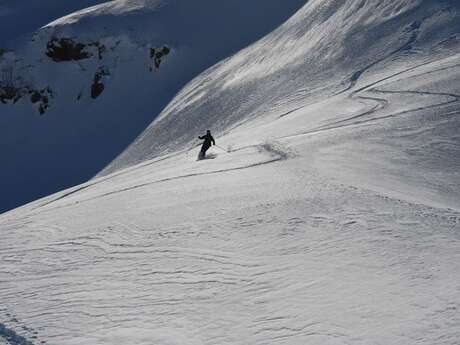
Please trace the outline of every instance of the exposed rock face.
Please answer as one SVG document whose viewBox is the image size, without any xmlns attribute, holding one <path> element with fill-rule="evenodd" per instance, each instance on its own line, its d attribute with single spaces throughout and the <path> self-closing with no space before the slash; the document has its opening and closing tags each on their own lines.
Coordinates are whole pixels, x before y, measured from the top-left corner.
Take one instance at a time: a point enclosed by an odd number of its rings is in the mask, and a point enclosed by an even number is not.
<svg viewBox="0 0 460 345">
<path fill-rule="evenodd" d="M 53 93 L 51 89 L 47 87 L 41 90 L 30 90 L 29 93 L 31 95 L 30 100 L 32 104 L 38 104 L 38 110 L 41 115 L 43 115 L 49 107 L 49 99 L 53 97 Z"/>
<path fill-rule="evenodd" d="M 85 50 L 88 46 L 85 44 L 76 42 L 69 38 L 52 38 L 47 44 L 47 48 L 46 55 L 56 62 L 69 61 L 75 61 L 90 58 L 92 54 Z"/>
<path fill-rule="evenodd" d="M 91 88 L 91 97 L 94 99 L 100 96 L 104 90 L 105 86 L 104 85 L 101 81 L 104 76 L 106 76 L 110 75 L 108 69 L 100 67 L 98 70 L 95 74 Z"/>
<path fill-rule="evenodd" d="M 163 57 L 167 56 L 170 52 L 170 48 L 166 47 L 168 46 L 164 46 L 161 48 L 150 48 L 150 58 L 151 58 L 153 62 L 153 66 L 149 67 L 151 72 L 154 68 L 158 70 L 160 66 L 162 61 Z"/>
<path fill-rule="evenodd" d="M 91 88 L 91 96 L 94 100 L 95 99 L 101 95 L 104 90 L 105 87 L 104 84 L 95 80 L 92 85 Z"/>
<path fill-rule="evenodd" d="M 72 38 L 49 36 L 42 41 L 47 45 L 45 53 L 52 61 L 57 62 L 88 60 L 87 62 L 78 63 L 82 73 L 86 73 L 95 65 L 99 65 L 94 73 L 89 89 L 80 89 L 75 99 L 79 102 L 88 91 L 92 99 L 96 99 L 105 91 L 106 87 L 104 80 L 117 65 L 118 56 L 114 52 L 121 42 L 121 40 L 114 41 L 109 38 L 104 40 L 96 39 L 79 40 Z M 52 90 L 49 86 L 42 89 L 34 87 L 36 80 L 31 79 L 24 71 L 31 68 L 37 68 L 36 61 L 28 64 L 21 56 L 17 56 L 15 52 L 8 52 L 0 48 L 0 67 L 1 71 L 0 78 L 0 104 L 16 103 L 22 99 L 29 101 L 35 106 L 38 112 L 42 115 L 50 108 L 54 96 Z M 171 50 L 168 46 L 164 45 L 159 47 L 150 48 L 148 68 L 152 71 L 159 69 L 164 57 L 170 54 Z M 49 85 L 47 81 L 39 80 L 40 85 Z"/>
<path fill-rule="evenodd" d="M 17 71 L 14 64 L 6 62 L 1 66 L 0 85 L 0 103 L 5 104 L 13 103 L 13 104 L 17 103 L 20 99 L 25 98 L 30 94 L 30 102 L 37 106 L 39 113 L 43 115 L 49 107 L 50 100 L 53 96 L 53 93 L 50 87 L 46 87 L 42 89 L 35 89 L 30 81 L 26 81 Z M 15 57 L 14 57 L 14 62 L 21 61 Z M 0 58 L 0 62 L 4 62 Z"/>
<path fill-rule="evenodd" d="M 13 103 L 17 103 L 21 99 L 29 94 L 30 94 L 30 100 L 32 104 L 36 104 L 38 106 L 37 108 L 40 114 L 43 115 L 49 107 L 50 100 L 53 96 L 53 92 L 49 87 L 39 90 L 35 90 L 27 87 L 23 88 L 20 88 L 13 85 L 9 85 L 7 86 L 0 86 L 0 102 L 4 104 Z"/>
<path fill-rule="evenodd" d="M 4 86 L 0 87 L 0 102 L 4 104 L 6 104 L 10 102 L 15 103 L 21 98 L 21 89 L 11 85 L 6 85 L 8 86 Z"/>
</svg>

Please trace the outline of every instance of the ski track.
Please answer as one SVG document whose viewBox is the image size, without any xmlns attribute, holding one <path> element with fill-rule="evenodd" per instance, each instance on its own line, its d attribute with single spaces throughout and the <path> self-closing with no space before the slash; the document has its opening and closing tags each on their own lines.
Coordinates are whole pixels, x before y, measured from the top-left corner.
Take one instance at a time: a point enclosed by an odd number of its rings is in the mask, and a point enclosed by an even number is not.
<svg viewBox="0 0 460 345">
<path fill-rule="evenodd" d="M 0 271 L 1 293 L 6 300 L 29 299 L 43 301 L 29 304 L 26 323 L 40 325 L 50 343 L 61 337 L 61 326 L 70 317 L 82 329 L 90 330 L 86 336 L 77 329 L 71 331 L 72 336 L 95 343 L 99 341 L 95 327 L 113 329 L 119 325 L 137 323 L 139 314 L 148 315 L 149 328 L 163 327 L 185 317 L 193 320 L 196 330 L 186 330 L 191 339 L 204 332 L 207 336 L 203 343 L 212 344 L 235 341 L 232 333 L 245 334 L 245 342 L 293 342 L 310 341 L 367 344 L 372 337 L 363 330 L 351 332 L 343 326 L 344 310 L 351 310 L 366 325 L 366 315 L 375 311 L 371 306 L 380 294 L 366 295 L 366 291 L 378 290 L 378 284 L 385 284 L 384 299 L 396 302 L 374 307 L 398 323 L 404 322 L 395 305 L 402 303 L 410 317 L 419 318 L 417 330 L 391 338 L 390 343 L 452 344 L 460 335 L 455 325 L 460 325 L 458 298 L 435 295 L 439 284 L 457 286 L 439 268 L 456 263 L 439 262 L 435 252 L 441 248 L 454 256 L 459 244 L 460 214 L 452 210 L 434 208 L 404 201 L 359 188 L 338 184 L 308 172 L 309 195 L 299 195 L 292 191 L 293 199 L 280 202 L 259 203 L 226 216 L 224 228 L 220 216 L 196 216 L 201 220 L 178 225 L 148 227 L 135 223 L 146 216 L 141 213 L 128 219 L 109 220 L 96 226 L 79 228 L 73 237 L 64 237 L 64 225 L 47 222 L 45 215 L 62 208 L 69 219 L 73 216 L 69 206 L 83 207 L 83 203 L 121 193 L 141 191 L 143 187 L 200 176 L 217 176 L 224 173 L 265 166 L 275 172 L 270 164 L 296 156 L 277 144 L 261 144 L 257 149 L 275 158 L 236 167 L 175 176 L 147 182 L 85 198 L 84 191 L 112 182 L 114 178 L 156 164 L 148 162 L 65 193 L 32 209 L 41 220 L 21 223 L 24 231 L 42 228 L 49 235 L 8 246 L 0 244 L 1 259 L 7 266 Z M 369 105 L 366 111 L 299 134 L 281 137 L 276 140 L 364 124 L 421 110 L 441 107 L 458 102 L 460 95 L 408 90 L 381 90 L 375 86 L 392 78 L 386 77 L 363 88 L 353 94 L 355 100 Z M 396 94 L 452 98 L 446 101 L 404 111 L 368 118 L 390 107 L 390 100 L 366 94 Z M 332 286 L 337 290 L 362 296 L 362 301 L 352 306 L 322 292 L 321 286 Z M 31 345 L 32 341 L 0 323 L 0 337 L 8 345 Z M 451 320 L 452 327 L 441 337 L 434 331 L 433 318 L 445 326 L 442 320 Z M 75 196 L 77 201 L 48 208 L 43 207 Z M 434 302 L 430 305 L 418 297 L 432 292 Z M 302 273 L 303 263 L 312 261 L 318 266 Z M 320 263 L 333 255 L 333 266 L 324 266 Z M 232 318 L 253 315 L 241 324 Z M 5 229 L 5 244 L 15 234 Z M 335 319 L 331 305 L 343 311 Z M 216 316 L 215 305 L 228 311 Z M 282 308 L 277 307 L 276 299 L 287 300 Z M 411 335 L 422 330 L 424 341 Z M 17 261 L 25 263 L 20 271 L 14 268 Z M 335 195 L 335 201 L 324 200 L 324 195 Z M 238 152 L 255 146 L 245 146 L 232 151 Z M 18 284 L 27 284 L 26 290 L 17 289 Z M 376 271 L 383 282 L 372 278 Z M 314 314 L 304 312 L 314 307 Z M 392 75 L 401 77 L 403 71 Z M 353 281 L 361 281 L 360 287 Z M 206 245 L 208 239 L 214 244 Z"/>
<path fill-rule="evenodd" d="M 361 113 L 339 121 L 333 122 L 323 126 L 317 127 L 307 131 L 293 135 L 284 136 L 277 139 L 284 139 L 296 136 L 316 133 L 348 126 L 359 125 L 379 120 L 397 116 L 413 112 L 432 108 L 460 101 L 460 95 L 448 93 L 440 93 L 416 91 L 386 91 L 376 90 L 374 86 L 390 80 L 396 77 L 436 62 L 437 61 L 428 61 L 390 75 L 359 88 L 351 92 L 348 97 L 352 99 L 358 99 L 364 101 L 371 101 L 376 104 L 369 109 Z M 365 92 L 384 93 L 406 93 L 423 95 L 444 96 L 448 96 L 455 99 L 450 102 L 435 104 L 429 107 L 422 107 L 413 109 L 363 121 L 352 122 L 348 124 L 345 123 L 368 116 L 373 114 L 388 107 L 389 101 L 386 99 L 361 95 Z M 391 52 L 387 55 L 354 72 L 350 78 L 348 87 L 343 90 L 336 93 L 335 95 L 343 94 L 353 89 L 358 83 L 363 74 L 374 67 L 404 51 L 410 51 L 417 41 L 419 34 L 419 30 L 423 23 L 429 17 L 425 17 L 419 22 L 415 22 L 410 26 L 411 32 L 411 36 L 405 44 Z M 434 73 L 451 68 L 459 67 L 459 63 L 455 65 L 430 71 L 426 73 Z M 306 106 L 302 106 L 282 114 L 280 118 L 291 114 L 305 107 Z"/>
<path fill-rule="evenodd" d="M 268 159 L 263 161 L 231 168 L 207 171 L 176 176 L 161 179 L 148 182 L 101 194 L 95 197 L 84 199 L 79 199 L 78 203 L 95 200 L 101 198 L 138 189 L 156 184 L 200 176 L 247 169 L 264 165 L 277 162 L 282 160 L 286 160 L 289 156 L 289 154 L 270 144 L 266 143 L 261 145 L 253 146 L 245 146 L 232 151 L 235 152 L 253 147 L 259 148 L 264 151 L 275 157 L 276 158 Z M 123 174 L 123 172 L 117 173 L 94 183 L 81 187 L 66 193 L 63 195 L 57 198 L 42 204 L 32 209 L 35 210 L 44 207 L 78 193 L 96 185 L 99 185 Z M 139 167 L 143 168 L 151 164 L 143 164 Z M 59 208 L 68 206 L 73 204 L 67 204 L 57 207 Z M 50 208 L 49 211 L 57 209 L 55 208 Z M 128 171 L 131 172 L 132 168 Z"/>
<path fill-rule="evenodd" d="M 160 343 L 165 329 L 178 339 L 185 339 L 192 344 L 295 344 L 304 343 L 365 345 L 370 344 L 456 344 L 460 338 L 459 258 L 460 232 L 460 212 L 411 202 L 333 180 L 310 168 L 308 158 L 294 154 L 288 139 L 377 122 L 424 110 L 437 109 L 460 103 L 460 94 L 417 90 L 383 90 L 380 85 L 437 61 L 424 62 L 354 89 L 366 72 L 402 52 L 410 51 L 417 40 L 422 21 L 413 23 L 410 39 L 404 45 L 352 74 L 347 88 L 338 93 L 365 105 L 365 110 L 317 127 L 281 136 L 269 143 L 239 147 L 234 152 L 256 147 L 259 151 L 244 165 L 161 178 L 121 188 L 114 181 L 119 177 L 134 173 L 141 174 L 159 162 L 180 157 L 185 151 L 138 165 L 76 188 L 31 207 L 31 213 L 13 220 L 2 220 L 0 292 L 8 309 L 0 310 L 0 345 L 30 345 L 40 343 L 38 333 L 20 324 L 34 325 L 51 345 L 76 339 L 83 344 L 120 343 L 116 332 L 126 330 L 132 333 L 128 343 L 137 343 L 139 328 L 150 331 L 149 343 Z M 182 216 L 172 207 L 157 210 L 148 203 L 162 198 L 166 182 L 179 182 L 206 175 L 210 184 L 203 187 L 208 194 L 224 195 L 210 197 L 212 212 L 201 206 Z M 430 104 L 385 114 L 392 105 L 391 95 L 432 98 Z M 219 179 L 224 174 L 232 175 L 230 182 L 248 188 L 248 200 L 223 188 Z M 183 195 L 175 197 L 178 205 L 184 200 L 192 200 L 197 191 L 184 182 Z M 129 192 L 126 206 L 112 205 L 108 197 Z M 417 76 L 458 67 L 458 64 L 422 72 Z M 302 106 L 279 115 L 282 119 L 306 107 Z M 99 200 L 101 209 L 93 210 L 89 201 Z M 20 322 L 5 310 L 12 310 L 24 319 Z M 147 196 L 142 193 L 145 187 L 152 187 Z M 18 229 L 29 236 L 17 236 Z M 107 333 L 115 334 L 110 342 Z M 282 147 L 278 140 L 289 143 Z M 270 164 L 283 161 L 287 164 Z"/>
<path fill-rule="evenodd" d="M 375 104 L 363 112 L 341 120 L 329 123 L 325 125 L 297 133 L 283 136 L 277 138 L 274 140 L 286 139 L 304 135 L 309 135 L 330 130 L 340 129 L 340 128 L 365 124 L 423 110 L 439 107 L 460 101 L 460 95 L 449 93 L 440 93 L 408 90 L 400 91 L 379 90 L 373 86 L 397 77 L 434 63 L 437 61 L 428 61 L 395 73 L 380 79 L 351 92 L 348 97 L 354 99 L 358 99 L 365 104 L 369 104 L 369 100 Z M 355 120 L 364 118 L 387 108 L 389 104 L 389 100 L 382 98 L 361 95 L 366 92 L 370 93 L 393 94 L 404 94 L 442 96 L 447 96 L 453 98 L 453 100 L 424 107 L 420 107 L 408 110 L 373 118 L 356 121 Z M 350 85 L 345 89 L 335 94 L 338 95 L 353 89 L 357 84 L 361 76 L 367 71 L 395 55 L 403 51 L 410 50 L 412 46 L 416 41 L 419 33 L 416 30 L 412 35 L 408 42 L 384 57 L 353 73 L 350 79 Z M 70 191 L 62 195 L 55 199 L 45 202 L 35 208 L 40 208 L 65 198 L 111 179 L 127 172 L 131 172 L 134 168 L 130 168 L 113 174 L 97 181 Z M 101 197 L 123 192 L 157 183 L 165 182 L 178 179 L 227 171 L 226 169 L 202 173 L 191 174 L 159 180 L 102 195 Z M 184 150 L 177 153 L 145 163 L 141 163 L 137 168 L 142 168 L 159 162 L 163 160 L 173 158 L 190 150 Z M 460 64 L 454 65 L 432 70 L 419 75 L 435 73 L 460 66 Z M 278 116 L 282 118 L 298 111 L 307 106 L 300 106 Z M 253 120 L 248 118 L 247 120 L 227 130 L 224 134 L 236 129 Z M 228 171 L 236 170 L 254 167 L 259 165 L 259 163 L 240 168 L 230 169 Z M 275 159 L 266 163 L 272 163 L 279 159 Z M 286 159 L 281 153 L 280 159 Z M 420 27 L 420 23 L 416 29 Z"/>
<path fill-rule="evenodd" d="M 369 105 L 368 110 L 341 120 L 327 123 L 327 124 L 304 131 L 279 137 L 276 139 L 286 139 L 305 135 L 309 135 L 331 130 L 334 130 L 347 127 L 372 123 L 390 118 L 425 110 L 437 108 L 447 105 L 460 102 L 460 95 L 452 93 L 433 92 L 410 90 L 379 90 L 374 86 L 390 80 L 397 76 L 400 76 L 408 72 L 412 72 L 420 68 L 436 62 L 437 61 L 430 61 L 398 72 L 386 77 L 373 82 L 350 93 L 349 98 L 364 101 L 365 104 L 370 104 L 365 101 L 371 101 L 375 105 Z M 431 104 L 423 107 L 418 107 L 381 116 L 366 118 L 378 112 L 386 109 L 390 103 L 388 99 L 366 96 L 361 93 L 399 94 L 426 95 L 437 97 L 449 97 L 453 99 L 445 102 Z M 454 65 L 445 67 L 424 73 L 420 74 L 419 76 L 455 68 L 460 67 L 460 63 Z M 300 107 L 281 116 L 293 113 L 305 107 Z M 372 64 L 374 67 L 376 64 Z"/>
<path fill-rule="evenodd" d="M 404 51 L 410 50 L 416 42 L 419 35 L 419 30 L 423 22 L 426 18 L 420 22 L 414 22 L 411 26 L 411 32 L 412 30 L 411 36 L 405 44 L 391 52 L 387 55 L 373 62 L 361 69 L 353 73 L 350 79 L 349 86 L 345 89 L 339 92 L 338 94 L 344 93 L 354 88 L 363 74 L 372 68 L 390 58 Z"/>
</svg>

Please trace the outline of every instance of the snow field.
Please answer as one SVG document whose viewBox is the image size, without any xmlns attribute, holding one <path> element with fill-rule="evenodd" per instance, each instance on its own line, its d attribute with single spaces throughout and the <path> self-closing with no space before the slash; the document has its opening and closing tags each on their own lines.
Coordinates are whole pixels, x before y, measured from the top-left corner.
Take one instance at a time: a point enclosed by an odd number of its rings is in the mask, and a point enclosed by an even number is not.
<svg viewBox="0 0 460 345">
<path fill-rule="evenodd" d="M 348 1 L 341 5 L 331 1 L 311 1 L 290 21 L 254 45 L 211 68 L 187 85 L 136 142 L 96 178 L 1 215 L 0 268 L 0 324 L 15 333 L 0 331 L 0 340 L 15 345 L 25 342 L 51 344 L 360 344 L 457 345 L 460 338 L 460 256 L 459 245 L 460 215 L 459 58 L 454 23 L 457 8 L 455 2 Z M 208 127 L 212 129 L 219 147 L 209 149 L 214 159 L 195 161 L 199 149 L 195 136 Z M 342 59 L 340 49 L 365 52 L 351 61 Z M 310 64 L 324 52 L 323 65 Z M 384 46 L 374 39 L 384 33 Z M 282 62 L 300 61 L 291 68 Z M 359 41 L 354 32 L 363 32 Z M 306 59 L 297 60 L 303 51 Z"/>
</svg>

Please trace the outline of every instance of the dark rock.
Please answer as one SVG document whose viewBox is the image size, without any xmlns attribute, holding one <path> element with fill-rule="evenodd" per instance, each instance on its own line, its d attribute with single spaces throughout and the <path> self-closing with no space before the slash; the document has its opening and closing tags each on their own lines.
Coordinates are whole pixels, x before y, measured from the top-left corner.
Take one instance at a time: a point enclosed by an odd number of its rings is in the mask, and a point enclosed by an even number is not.
<svg viewBox="0 0 460 345">
<path fill-rule="evenodd" d="M 40 103 L 38 105 L 38 110 L 41 115 L 43 115 L 49 107 L 50 97 L 54 97 L 53 96 L 52 90 L 48 87 L 45 88 L 41 90 L 30 90 L 29 93 L 31 96 L 30 100 L 32 104 Z"/>
<path fill-rule="evenodd" d="M 95 99 L 101 95 L 105 88 L 103 83 L 94 81 L 91 87 L 91 96 L 94 100 Z"/>
<path fill-rule="evenodd" d="M 93 81 L 91 88 L 91 97 L 94 99 L 100 96 L 104 90 L 105 88 L 104 84 L 101 81 L 104 76 L 106 76 L 110 75 L 110 74 L 109 70 L 103 67 L 100 67 L 96 72 L 94 76 Z"/>
<path fill-rule="evenodd" d="M 86 59 L 91 57 L 91 54 L 84 49 L 87 47 L 85 44 L 76 42 L 69 38 L 52 38 L 47 44 L 47 48 L 46 55 L 56 62 L 69 61 Z"/>
<path fill-rule="evenodd" d="M 32 104 L 34 104 L 40 101 L 41 99 L 41 95 L 38 91 L 34 90 L 33 92 L 32 90 L 31 96 L 31 100 Z"/>
<path fill-rule="evenodd" d="M 153 61 L 154 65 L 156 69 L 159 69 L 160 66 L 163 58 L 164 57 L 170 53 L 170 48 L 166 47 L 168 46 L 163 46 L 163 47 L 159 49 L 155 48 L 150 48 L 150 57 Z M 152 70 L 152 68 L 149 69 Z"/>
<path fill-rule="evenodd" d="M 21 89 L 18 88 L 14 86 L 2 86 L 4 87 L 0 87 L 0 102 L 4 104 L 6 104 L 11 101 L 11 102 L 16 103 L 21 97 Z"/>
</svg>

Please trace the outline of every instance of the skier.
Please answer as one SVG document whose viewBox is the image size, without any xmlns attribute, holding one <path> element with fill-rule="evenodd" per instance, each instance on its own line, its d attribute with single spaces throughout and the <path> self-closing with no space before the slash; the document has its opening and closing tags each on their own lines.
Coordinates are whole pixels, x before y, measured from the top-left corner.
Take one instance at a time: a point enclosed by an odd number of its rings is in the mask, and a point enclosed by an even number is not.
<svg viewBox="0 0 460 345">
<path fill-rule="evenodd" d="M 202 136 L 200 136 L 197 138 L 204 141 L 202 145 L 201 150 L 199 155 L 199 159 L 204 159 L 206 154 L 206 151 L 211 147 L 211 143 L 216 146 L 214 138 L 212 137 L 210 129 L 209 131 L 208 129 L 206 135 Z"/>
</svg>

